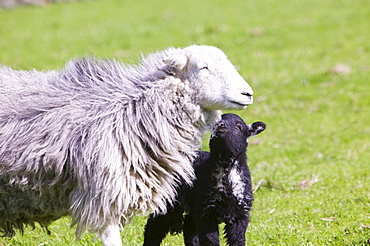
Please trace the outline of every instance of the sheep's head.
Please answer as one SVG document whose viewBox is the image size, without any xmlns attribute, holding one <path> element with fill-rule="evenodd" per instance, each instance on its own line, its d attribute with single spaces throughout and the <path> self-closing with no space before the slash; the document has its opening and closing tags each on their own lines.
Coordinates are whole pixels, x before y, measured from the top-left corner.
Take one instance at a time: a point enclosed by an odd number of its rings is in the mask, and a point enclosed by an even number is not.
<svg viewBox="0 0 370 246">
<path fill-rule="evenodd" d="M 243 109 L 253 102 L 253 90 L 239 74 L 223 52 L 218 48 L 210 46 L 198 46 L 194 45 L 180 50 L 175 54 L 168 57 L 163 60 L 165 64 L 173 68 L 177 76 L 188 80 L 195 93 L 194 98 L 199 105 L 203 108 L 212 110 L 217 109 Z"/>
<path fill-rule="evenodd" d="M 257 135 L 266 129 L 266 124 L 262 122 L 255 122 L 251 124 L 247 125 L 238 115 L 232 114 L 223 114 L 221 120 L 217 122 L 215 126 L 211 137 L 210 144 L 211 152 L 225 153 L 226 152 L 234 156 L 238 155 L 246 151 L 248 143 L 248 138 Z"/>
</svg>

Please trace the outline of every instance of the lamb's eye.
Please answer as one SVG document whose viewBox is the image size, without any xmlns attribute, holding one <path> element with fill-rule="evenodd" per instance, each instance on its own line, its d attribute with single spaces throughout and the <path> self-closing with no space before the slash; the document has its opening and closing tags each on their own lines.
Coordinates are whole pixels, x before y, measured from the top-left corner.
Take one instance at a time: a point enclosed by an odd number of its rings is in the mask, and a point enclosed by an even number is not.
<svg viewBox="0 0 370 246">
<path fill-rule="evenodd" d="M 242 125 L 238 123 L 237 125 L 236 123 L 236 128 L 240 131 L 244 130 L 243 129 Z"/>
<path fill-rule="evenodd" d="M 208 66 L 204 66 L 199 69 L 201 70 L 208 70 Z"/>
</svg>

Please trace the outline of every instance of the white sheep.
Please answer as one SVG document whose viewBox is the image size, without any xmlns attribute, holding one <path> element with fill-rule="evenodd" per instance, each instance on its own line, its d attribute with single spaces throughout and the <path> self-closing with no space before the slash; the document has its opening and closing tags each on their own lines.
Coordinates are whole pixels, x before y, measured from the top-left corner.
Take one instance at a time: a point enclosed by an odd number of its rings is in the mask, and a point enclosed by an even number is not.
<svg viewBox="0 0 370 246">
<path fill-rule="evenodd" d="M 102 238 L 103 245 L 122 246 L 119 232 L 120 226 L 124 226 L 134 214 L 166 212 L 166 203 L 174 199 L 180 178 L 190 184 L 194 176 L 191 163 L 200 144 L 202 133 L 220 117 L 219 109 L 243 109 L 252 103 L 252 89 L 238 73 L 222 51 L 215 47 L 194 45 L 182 49 L 169 48 L 143 58 L 139 65 L 128 66 L 113 60 L 102 60 L 94 58 L 77 59 L 69 62 L 63 70 L 46 72 L 13 70 L 4 66 L 0 68 L 0 232 L 6 236 L 13 236 L 16 229 L 23 231 L 24 224 L 34 226 L 36 222 L 45 227 L 53 221 L 63 216 L 72 215 L 72 225 L 77 225 L 76 232 L 77 239 L 86 229 Z"/>
</svg>

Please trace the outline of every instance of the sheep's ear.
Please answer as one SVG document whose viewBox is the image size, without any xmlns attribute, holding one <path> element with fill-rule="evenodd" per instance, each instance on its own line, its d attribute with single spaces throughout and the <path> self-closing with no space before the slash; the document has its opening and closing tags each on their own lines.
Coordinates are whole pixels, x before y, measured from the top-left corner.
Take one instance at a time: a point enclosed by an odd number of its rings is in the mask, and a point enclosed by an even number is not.
<svg viewBox="0 0 370 246">
<path fill-rule="evenodd" d="M 257 135 L 266 129 L 266 124 L 262 122 L 255 122 L 253 123 L 249 125 L 248 124 L 249 129 L 250 137 Z"/>
<path fill-rule="evenodd" d="M 186 65 L 188 60 L 186 56 L 183 54 L 177 54 L 179 55 L 170 56 L 163 59 L 163 62 L 167 65 L 175 68 L 179 70 L 182 70 Z"/>
</svg>

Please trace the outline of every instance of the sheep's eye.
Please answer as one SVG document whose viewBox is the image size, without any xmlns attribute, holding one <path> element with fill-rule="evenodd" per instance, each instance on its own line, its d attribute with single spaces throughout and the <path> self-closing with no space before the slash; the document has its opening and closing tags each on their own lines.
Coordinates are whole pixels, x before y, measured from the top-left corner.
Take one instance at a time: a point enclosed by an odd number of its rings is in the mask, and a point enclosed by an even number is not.
<svg viewBox="0 0 370 246">
<path fill-rule="evenodd" d="M 203 64 L 203 62 L 198 64 L 197 63 L 198 70 L 208 70 L 209 69 L 208 64 L 204 62 Z"/>
</svg>

